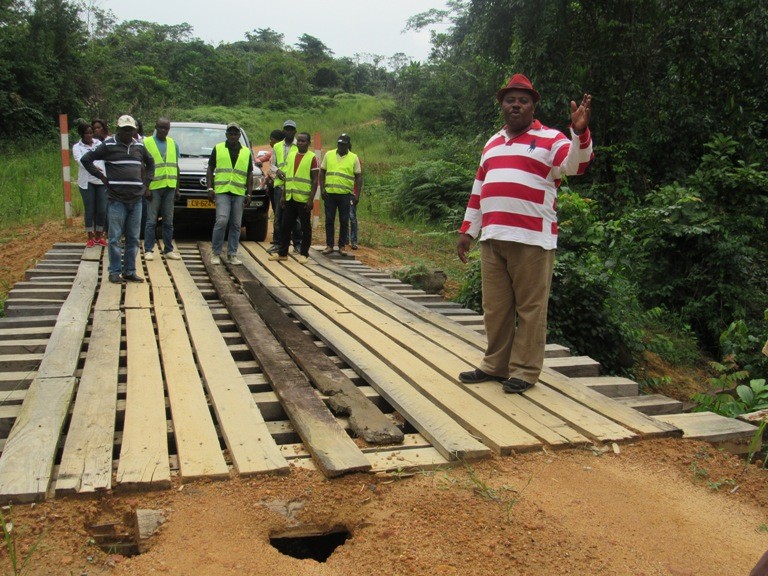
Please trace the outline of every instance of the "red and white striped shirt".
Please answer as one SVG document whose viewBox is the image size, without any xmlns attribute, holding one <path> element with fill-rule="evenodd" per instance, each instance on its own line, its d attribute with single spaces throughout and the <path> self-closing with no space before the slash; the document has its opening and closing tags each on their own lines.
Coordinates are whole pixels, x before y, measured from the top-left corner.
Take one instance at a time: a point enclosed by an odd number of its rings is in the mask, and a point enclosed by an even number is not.
<svg viewBox="0 0 768 576">
<path fill-rule="evenodd" d="M 482 240 L 495 239 L 539 246 L 545 249 L 555 249 L 557 245 L 557 222 L 556 207 L 557 191 L 563 175 L 583 174 L 593 157 L 591 136 L 588 130 L 578 136 L 571 130 L 571 141 L 559 131 L 545 127 L 536 119 L 527 132 L 510 139 L 504 128 L 488 140 L 484 148 L 460 232 L 476 238 L 482 229 Z"/>
</svg>

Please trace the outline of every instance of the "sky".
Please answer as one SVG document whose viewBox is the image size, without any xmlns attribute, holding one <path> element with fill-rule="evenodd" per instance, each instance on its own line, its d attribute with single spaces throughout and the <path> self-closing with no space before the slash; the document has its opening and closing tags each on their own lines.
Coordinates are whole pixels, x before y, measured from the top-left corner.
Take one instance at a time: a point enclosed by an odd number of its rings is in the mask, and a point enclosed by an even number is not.
<svg viewBox="0 0 768 576">
<path fill-rule="evenodd" d="M 193 27 L 193 36 L 212 44 L 245 40 L 245 33 L 260 28 L 270 28 L 284 35 L 284 42 L 292 47 L 301 35 L 306 33 L 319 39 L 332 51 L 335 57 L 352 57 L 357 53 L 376 54 L 389 57 L 400 51 L 416 61 L 426 61 L 430 50 L 430 35 L 428 30 L 403 32 L 409 17 L 433 8 L 446 9 L 446 0 L 361 0 L 357 2 L 339 2 L 331 0 L 298 0 L 257 2 L 244 0 L 92 0 L 94 6 L 113 12 L 118 21 L 143 20 L 169 25 L 188 23 Z"/>
</svg>

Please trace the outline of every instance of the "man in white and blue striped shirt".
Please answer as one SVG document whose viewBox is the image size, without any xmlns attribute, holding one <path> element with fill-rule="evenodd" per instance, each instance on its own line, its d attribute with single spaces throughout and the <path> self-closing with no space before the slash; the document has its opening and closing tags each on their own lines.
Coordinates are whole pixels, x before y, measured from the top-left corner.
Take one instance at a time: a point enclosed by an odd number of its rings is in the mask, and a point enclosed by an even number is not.
<svg viewBox="0 0 768 576">
<path fill-rule="evenodd" d="M 144 282 L 143 278 L 137 274 L 135 266 L 136 256 L 138 251 L 142 209 L 141 199 L 148 189 L 148 185 L 154 176 L 155 162 L 142 143 L 133 139 L 137 123 L 131 116 L 123 115 L 118 120 L 118 135 L 106 138 L 102 145 L 82 157 L 81 163 L 87 171 L 98 178 L 108 187 L 108 207 L 107 212 L 109 245 L 108 249 L 109 261 L 109 281 L 113 283 L 121 283 L 121 270 L 123 280 L 131 282 Z M 93 163 L 98 160 L 103 160 L 105 164 L 106 174 L 102 173 Z M 123 260 L 121 239 L 125 234 L 125 256 Z"/>
</svg>

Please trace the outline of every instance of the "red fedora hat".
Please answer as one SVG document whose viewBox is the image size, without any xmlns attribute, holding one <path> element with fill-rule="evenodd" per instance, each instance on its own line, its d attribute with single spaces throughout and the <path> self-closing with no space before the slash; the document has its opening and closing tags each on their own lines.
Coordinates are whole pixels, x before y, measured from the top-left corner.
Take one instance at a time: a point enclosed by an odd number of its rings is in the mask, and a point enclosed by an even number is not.
<svg viewBox="0 0 768 576">
<path fill-rule="evenodd" d="M 515 74 L 510 79 L 506 86 L 499 90 L 496 95 L 499 103 L 501 103 L 506 93 L 512 90 L 524 90 L 529 92 L 533 95 L 534 102 L 538 102 L 540 99 L 540 95 L 533 87 L 529 79 L 524 74 Z"/>
</svg>

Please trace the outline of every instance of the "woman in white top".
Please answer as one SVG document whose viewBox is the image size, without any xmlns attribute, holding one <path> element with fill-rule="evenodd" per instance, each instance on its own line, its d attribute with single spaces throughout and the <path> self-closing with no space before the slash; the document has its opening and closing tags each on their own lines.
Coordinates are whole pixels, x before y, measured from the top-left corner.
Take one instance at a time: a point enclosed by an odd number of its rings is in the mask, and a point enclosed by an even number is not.
<svg viewBox="0 0 768 576">
<path fill-rule="evenodd" d="M 101 142 L 93 137 L 93 128 L 88 123 L 80 123 L 77 129 L 81 139 L 73 147 L 73 155 L 78 165 L 78 185 L 83 199 L 85 227 L 87 234 L 87 247 L 98 245 L 106 247 L 107 243 L 104 234 L 107 206 L 107 188 L 100 180 L 87 172 L 82 166 L 81 159 L 83 155 L 99 146 Z M 96 161 L 96 165 L 103 173 L 105 169 L 102 161 Z"/>
</svg>

